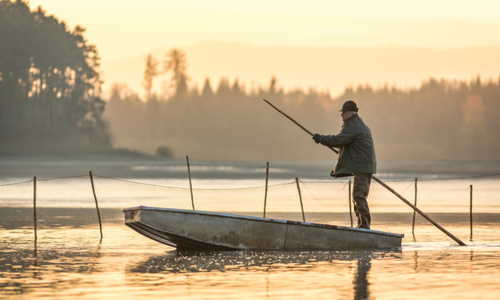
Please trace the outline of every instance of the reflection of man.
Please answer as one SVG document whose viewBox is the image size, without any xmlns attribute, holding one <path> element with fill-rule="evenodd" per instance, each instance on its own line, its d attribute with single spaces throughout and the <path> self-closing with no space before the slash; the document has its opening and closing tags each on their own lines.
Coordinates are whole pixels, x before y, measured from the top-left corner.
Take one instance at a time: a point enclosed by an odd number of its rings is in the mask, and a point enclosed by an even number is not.
<svg viewBox="0 0 500 300">
<path fill-rule="evenodd" d="M 331 174 L 332 177 L 354 176 L 353 193 L 355 212 L 358 219 L 358 228 L 370 229 L 371 218 L 367 198 L 368 197 L 372 174 L 376 172 L 376 162 L 373 139 L 370 130 L 358 115 L 358 108 L 354 101 L 349 100 L 345 102 L 341 110 L 341 116 L 344 121 L 341 132 L 337 135 L 322 135 L 316 134 L 312 137 L 316 143 L 320 143 L 327 146 L 339 148 L 338 160 Z"/>
<path fill-rule="evenodd" d="M 371 267 L 371 259 L 369 251 L 368 253 L 360 253 L 358 260 L 358 267 L 353 282 L 354 286 L 354 299 L 370 299 L 369 290 L 369 284 L 367 276 Z"/>
</svg>

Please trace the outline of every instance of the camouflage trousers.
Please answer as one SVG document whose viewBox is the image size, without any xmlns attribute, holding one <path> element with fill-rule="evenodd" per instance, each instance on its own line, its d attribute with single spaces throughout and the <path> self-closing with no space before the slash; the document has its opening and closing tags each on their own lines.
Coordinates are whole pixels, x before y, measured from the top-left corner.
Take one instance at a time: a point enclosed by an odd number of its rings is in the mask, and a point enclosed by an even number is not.
<svg viewBox="0 0 500 300">
<path fill-rule="evenodd" d="M 354 174 L 353 189 L 353 194 L 354 208 L 355 212 L 358 222 L 358 227 L 365 228 L 370 228 L 371 218 L 369 207 L 367 201 L 368 196 L 371 182 L 372 174 L 370 173 L 360 173 L 358 174 Z"/>
</svg>

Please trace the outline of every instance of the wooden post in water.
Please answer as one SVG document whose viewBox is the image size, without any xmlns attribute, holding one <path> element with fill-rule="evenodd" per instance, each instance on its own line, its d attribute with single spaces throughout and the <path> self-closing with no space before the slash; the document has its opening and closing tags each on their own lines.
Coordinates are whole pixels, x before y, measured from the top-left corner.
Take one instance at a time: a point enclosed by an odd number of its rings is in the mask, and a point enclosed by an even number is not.
<svg viewBox="0 0 500 300">
<path fill-rule="evenodd" d="M 186 157 L 188 172 L 189 180 L 190 190 L 192 206 L 192 209 L 195 210 L 194 201 L 192 185 L 191 176 L 190 165 L 189 161 L 189 157 L 187 155 Z"/>
<path fill-rule="evenodd" d="M 33 205 L 34 223 L 34 240 L 35 246 L 36 248 L 37 238 L 37 218 L 36 199 L 36 190 L 37 176 L 33 177 L 33 192 L 34 190 L 33 199 Z"/>
<path fill-rule="evenodd" d="M 414 205 L 416 208 L 417 204 L 417 186 L 418 178 L 415 178 L 415 194 Z M 413 214 L 412 230 L 412 234 L 414 234 L 415 220 L 416 216 L 416 212 L 414 209 Z"/>
<path fill-rule="evenodd" d="M 470 185 L 470 241 L 472 241 L 473 237 L 473 215 L 472 211 L 473 205 L 473 185 Z"/>
<path fill-rule="evenodd" d="M 305 221 L 305 217 L 303 205 L 301 194 L 300 186 L 299 184 L 299 180 L 297 176 L 295 179 L 298 191 L 299 197 L 301 208 L 301 210 L 304 223 Z"/>
<path fill-rule="evenodd" d="M 102 228 L 102 224 L 101 219 L 100 212 L 98 204 L 97 196 L 96 195 L 95 188 L 94 184 L 92 171 L 89 171 L 89 173 L 92 189 L 94 197 L 96 208 L 99 224 L 100 230 L 101 242 L 103 238 Z"/>
<path fill-rule="evenodd" d="M 269 162 L 267 162 L 266 165 L 266 170 L 265 187 L 265 192 L 264 205 L 263 218 L 267 217 L 266 216 L 266 212 L 267 198 L 268 187 L 269 169 Z"/>
<path fill-rule="evenodd" d="M 350 179 L 349 181 L 348 187 L 349 189 L 349 209 L 350 219 L 351 227 L 353 227 L 353 223 L 352 210 L 352 200 L 351 189 L 351 185 L 352 181 Z"/>
</svg>

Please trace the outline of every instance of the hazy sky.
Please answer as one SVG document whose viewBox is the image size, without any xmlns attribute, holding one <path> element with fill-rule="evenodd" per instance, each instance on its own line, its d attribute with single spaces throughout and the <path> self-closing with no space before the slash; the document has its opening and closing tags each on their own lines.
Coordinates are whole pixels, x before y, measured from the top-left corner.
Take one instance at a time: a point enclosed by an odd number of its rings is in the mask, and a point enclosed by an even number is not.
<svg viewBox="0 0 500 300">
<path fill-rule="evenodd" d="M 80 24 L 88 30 L 86 36 L 91 44 L 96 44 L 103 60 L 109 60 L 143 54 L 159 48 L 183 47 L 201 41 L 239 42 L 263 46 L 277 45 L 284 46 L 381 46 L 395 45 L 406 46 L 421 46 L 434 48 L 485 45 L 500 45 L 500 0 L 422 0 L 418 1 L 396 0 L 363 0 L 345 1 L 327 0 L 287 1 L 258 0 L 248 1 L 220 0 L 181 0 L 177 1 L 155 0 L 128 1 L 122 0 L 31 0 L 30 5 L 33 9 L 40 5 L 50 14 L 64 20 L 71 28 Z"/>
</svg>

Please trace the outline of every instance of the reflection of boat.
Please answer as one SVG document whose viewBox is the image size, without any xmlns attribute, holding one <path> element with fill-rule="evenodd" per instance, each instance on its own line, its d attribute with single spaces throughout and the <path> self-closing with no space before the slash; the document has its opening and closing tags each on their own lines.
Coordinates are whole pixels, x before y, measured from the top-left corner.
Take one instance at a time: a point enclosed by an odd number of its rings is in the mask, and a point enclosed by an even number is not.
<svg viewBox="0 0 500 300">
<path fill-rule="evenodd" d="M 379 249 L 357 250 L 253 250 L 231 251 L 172 251 L 159 255 L 154 255 L 136 265 L 131 266 L 127 271 L 142 273 L 193 273 L 202 272 L 221 271 L 225 272 L 247 270 L 283 270 L 284 268 L 288 270 L 293 267 L 302 268 L 307 265 L 309 267 L 324 265 L 323 263 L 332 263 L 330 267 L 339 266 L 344 267 L 345 265 L 335 263 L 341 261 L 356 261 L 369 262 L 373 259 L 383 259 L 389 256 L 394 257 L 401 253 L 401 248 L 383 250 Z"/>
<path fill-rule="evenodd" d="M 304 249 L 308 250 L 319 249 L 339 250 L 352 249 L 391 248 L 401 247 L 401 242 L 404 235 L 372 230 L 360 229 L 332 225 L 262 218 L 222 213 L 149 207 L 140 206 L 124 209 L 125 219 L 125 224 L 136 231 L 156 241 L 179 249 L 192 250 L 232 250 L 265 249 L 273 250 L 282 249 Z"/>
<path fill-rule="evenodd" d="M 324 288 L 334 286 L 337 293 L 346 292 L 349 288 L 348 284 L 352 284 L 354 292 L 354 299 L 370 299 L 370 288 L 369 275 L 372 260 L 380 260 L 390 257 L 398 257 L 401 252 L 401 248 L 396 249 L 372 250 L 268 250 L 220 251 L 171 251 L 161 255 L 154 255 L 136 265 L 129 266 L 126 272 L 151 274 L 164 273 L 176 274 L 180 273 L 184 274 L 206 272 L 220 272 L 229 273 L 234 272 L 235 274 L 225 278 L 231 278 L 241 284 L 241 276 L 252 274 L 253 282 L 258 282 L 258 276 L 265 276 L 266 286 L 266 293 L 269 298 L 270 285 L 274 293 L 278 291 L 277 285 L 287 289 L 295 276 L 301 276 L 305 272 L 309 273 L 308 278 L 317 278 L 310 273 L 325 276 L 325 273 L 329 279 L 321 283 Z M 355 271 L 353 280 L 345 278 L 347 265 L 350 273 L 351 267 Z M 287 283 L 283 285 L 280 281 L 284 273 Z M 340 263 L 349 261 L 357 261 L 357 265 Z M 343 289 L 338 286 L 342 280 L 346 284 Z M 263 288 L 257 284 L 256 289 Z M 210 282 L 211 289 L 214 282 Z M 336 298 L 334 294 L 329 296 Z M 188 281 L 191 276 L 187 276 Z"/>
</svg>

